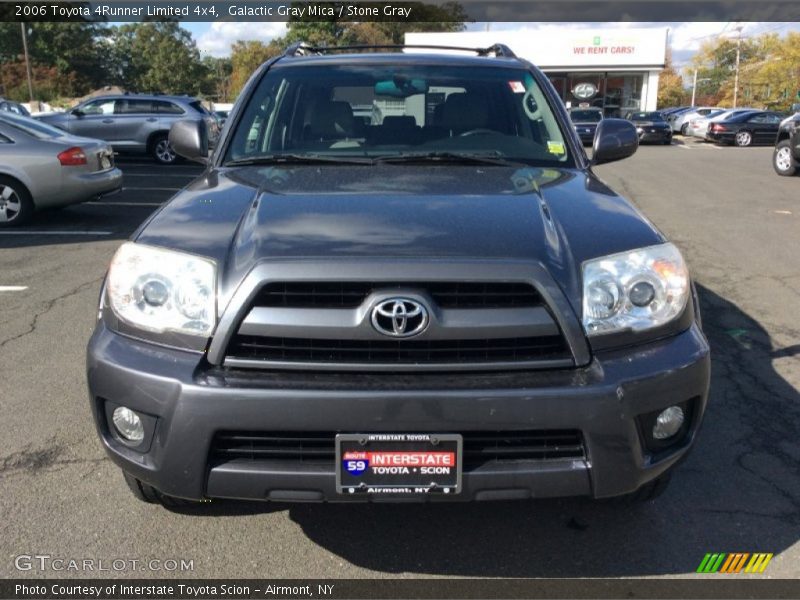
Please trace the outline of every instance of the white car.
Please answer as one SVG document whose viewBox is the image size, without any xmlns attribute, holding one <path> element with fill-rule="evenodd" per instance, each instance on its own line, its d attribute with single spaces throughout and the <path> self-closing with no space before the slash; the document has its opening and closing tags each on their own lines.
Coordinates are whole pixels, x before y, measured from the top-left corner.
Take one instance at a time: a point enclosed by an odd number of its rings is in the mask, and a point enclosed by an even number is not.
<svg viewBox="0 0 800 600">
<path fill-rule="evenodd" d="M 721 110 L 715 107 L 698 107 L 696 108 L 679 114 L 670 122 L 673 132 L 686 135 L 689 123 L 693 119 L 703 118 L 714 112 Z"/>
</svg>

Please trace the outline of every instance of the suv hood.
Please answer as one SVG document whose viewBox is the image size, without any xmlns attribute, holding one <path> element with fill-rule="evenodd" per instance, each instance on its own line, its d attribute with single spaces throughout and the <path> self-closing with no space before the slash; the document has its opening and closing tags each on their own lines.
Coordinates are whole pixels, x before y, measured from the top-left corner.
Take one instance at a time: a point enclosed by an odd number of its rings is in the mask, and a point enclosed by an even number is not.
<svg viewBox="0 0 800 600">
<path fill-rule="evenodd" d="M 385 257 L 537 261 L 544 264 L 565 289 L 577 290 L 581 262 L 593 257 L 660 243 L 664 237 L 635 209 L 590 173 L 575 169 L 521 168 L 482 166 L 379 165 L 375 166 L 317 165 L 285 167 L 246 167 L 211 170 L 176 196 L 141 227 L 135 238 L 140 242 L 211 257 L 220 265 L 221 291 L 234 289 L 255 264 L 265 259 L 330 258 L 368 258 Z"/>
</svg>

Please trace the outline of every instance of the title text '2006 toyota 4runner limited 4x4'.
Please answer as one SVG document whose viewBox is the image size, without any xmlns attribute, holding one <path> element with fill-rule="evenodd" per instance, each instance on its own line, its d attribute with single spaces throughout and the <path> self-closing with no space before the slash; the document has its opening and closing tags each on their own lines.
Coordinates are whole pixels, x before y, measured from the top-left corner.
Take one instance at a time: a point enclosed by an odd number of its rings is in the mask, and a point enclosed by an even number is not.
<svg viewBox="0 0 800 600">
<path fill-rule="evenodd" d="M 231 498 L 287 501 L 478 500 L 571 496 L 650 498 L 663 489 L 670 471 L 689 451 L 700 425 L 709 391 L 709 347 L 700 326 L 696 295 L 681 253 L 641 214 L 593 175 L 592 165 L 629 157 L 639 145 L 632 123 L 608 118 L 598 124 L 590 162 L 557 94 L 540 71 L 503 46 L 447 54 L 416 47 L 361 53 L 355 48 L 318 49 L 296 44 L 251 76 L 210 159 L 204 121 L 187 119 L 174 124 L 169 137 L 178 154 L 207 163 L 206 172 L 153 215 L 114 256 L 103 288 L 99 320 L 88 349 L 88 378 L 92 408 L 102 442 L 139 499 L 163 502 Z"/>
</svg>

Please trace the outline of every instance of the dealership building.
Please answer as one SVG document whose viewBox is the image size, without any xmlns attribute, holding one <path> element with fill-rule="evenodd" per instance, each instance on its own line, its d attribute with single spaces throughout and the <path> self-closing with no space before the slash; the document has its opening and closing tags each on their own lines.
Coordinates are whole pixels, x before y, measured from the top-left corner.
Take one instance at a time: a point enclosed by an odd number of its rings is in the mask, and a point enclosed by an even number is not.
<svg viewBox="0 0 800 600">
<path fill-rule="evenodd" d="M 606 116 L 623 116 L 629 111 L 656 110 L 659 76 L 665 65 L 669 30 L 665 28 L 631 29 L 596 29 L 547 26 L 543 29 L 452 32 L 448 33 L 406 33 L 405 44 L 435 45 L 485 48 L 497 43 L 506 44 L 517 56 L 527 59 L 544 71 L 568 107 L 591 106 L 602 108 Z"/>
</svg>

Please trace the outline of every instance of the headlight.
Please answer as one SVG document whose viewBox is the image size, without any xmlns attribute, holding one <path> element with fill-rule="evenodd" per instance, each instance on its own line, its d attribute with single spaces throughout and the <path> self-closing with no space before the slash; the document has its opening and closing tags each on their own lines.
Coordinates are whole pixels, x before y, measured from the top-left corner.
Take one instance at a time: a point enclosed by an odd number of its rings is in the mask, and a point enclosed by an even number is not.
<svg viewBox="0 0 800 600">
<path fill-rule="evenodd" d="M 627 330 L 638 331 L 654 328 L 665 324 L 679 316 L 684 310 L 690 293 L 688 270 L 678 249 L 673 244 L 664 244 L 587 261 L 583 265 L 583 324 L 588 336 Z"/>
<path fill-rule="evenodd" d="M 216 323 L 215 265 L 212 261 L 189 254 L 128 242 L 121 246 L 112 260 L 107 279 L 108 298 L 111 309 L 122 320 L 141 329 L 154 332 L 176 332 L 200 336 L 210 336 Z"/>
</svg>

